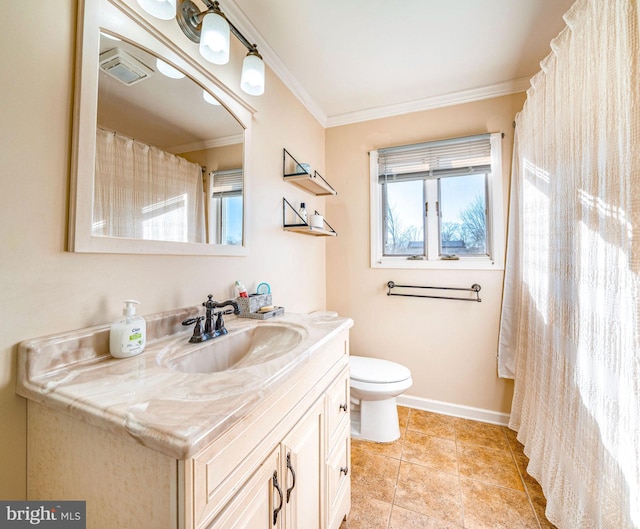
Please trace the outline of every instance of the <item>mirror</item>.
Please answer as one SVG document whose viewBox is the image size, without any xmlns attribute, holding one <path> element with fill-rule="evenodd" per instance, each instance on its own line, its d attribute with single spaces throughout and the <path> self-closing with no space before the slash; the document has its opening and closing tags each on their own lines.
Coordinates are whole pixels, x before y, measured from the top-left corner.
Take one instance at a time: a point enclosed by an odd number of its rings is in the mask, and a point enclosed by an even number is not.
<svg viewBox="0 0 640 529">
<path fill-rule="evenodd" d="M 247 255 L 247 238 L 245 216 L 248 200 L 248 150 L 252 109 L 220 83 L 202 64 L 179 46 L 181 35 L 174 20 L 162 34 L 130 0 L 86 1 L 81 7 L 78 34 L 82 36 L 78 59 L 78 85 L 74 121 L 74 155 L 69 243 L 71 251 L 96 252 L 215 255 Z"/>
</svg>

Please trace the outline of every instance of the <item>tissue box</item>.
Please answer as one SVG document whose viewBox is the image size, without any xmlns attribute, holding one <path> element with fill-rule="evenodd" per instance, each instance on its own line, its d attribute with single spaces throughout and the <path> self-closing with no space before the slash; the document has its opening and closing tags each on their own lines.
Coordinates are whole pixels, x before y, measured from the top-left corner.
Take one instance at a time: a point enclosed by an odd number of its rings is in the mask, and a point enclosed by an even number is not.
<svg viewBox="0 0 640 529">
<path fill-rule="evenodd" d="M 241 314 L 254 313 L 264 306 L 268 306 L 272 305 L 272 294 L 255 294 L 257 295 L 252 295 L 247 298 L 239 297 L 235 299 L 238 305 Z"/>
</svg>

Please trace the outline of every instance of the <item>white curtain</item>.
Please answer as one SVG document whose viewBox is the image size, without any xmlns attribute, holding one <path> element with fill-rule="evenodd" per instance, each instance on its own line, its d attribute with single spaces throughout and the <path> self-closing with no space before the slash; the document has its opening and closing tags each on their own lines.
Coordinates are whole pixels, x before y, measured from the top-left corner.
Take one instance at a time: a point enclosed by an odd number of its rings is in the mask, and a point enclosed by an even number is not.
<svg viewBox="0 0 640 529">
<path fill-rule="evenodd" d="M 204 198 L 201 167 L 196 164 L 120 134 L 98 128 L 96 140 L 96 159 L 92 234 L 96 236 L 119 237 L 180 242 L 205 242 Z"/>
<path fill-rule="evenodd" d="M 510 426 L 516 430 L 530 460 L 529 471 L 541 484 L 547 498 L 547 517 L 561 529 L 627 529 L 640 527 L 640 97 L 639 41 L 637 0 L 578 0 L 565 16 L 567 27 L 552 43 L 552 52 L 541 64 L 543 70 L 533 78 L 524 107 L 516 121 L 507 266 L 499 351 L 499 373 L 516 379 Z"/>
</svg>

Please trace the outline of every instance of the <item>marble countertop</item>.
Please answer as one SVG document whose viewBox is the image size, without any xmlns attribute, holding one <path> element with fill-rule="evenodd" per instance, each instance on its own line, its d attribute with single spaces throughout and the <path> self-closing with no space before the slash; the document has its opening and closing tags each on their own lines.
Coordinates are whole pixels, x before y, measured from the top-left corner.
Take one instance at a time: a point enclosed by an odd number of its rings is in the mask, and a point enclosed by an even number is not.
<svg viewBox="0 0 640 529">
<path fill-rule="evenodd" d="M 204 343 L 211 344 L 258 326 L 286 325 L 294 328 L 300 337 L 288 352 L 236 369 L 211 373 L 186 373 L 170 368 L 166 359 L 204 345 L 188 343 L 192 330 L 181 327 L 181 320 L 201 314 L 201 306 L 145 316 L 147 323 L 147 345 L 143 354 L 125 359 L 115 359 L 108 354 L 109 324 L 21 342 L 19 349 L 17 394 L 73 415 L 88 423 L 134 439 L 141 444 L 177 459 L 187 459 L 203 448 L 256 407 L 258 403 L 274 390 L 283 376 L 291 377 L 330 340 L 353 325 L 352 320 L 327 313 L 305 315 L 289 313 L 263 321 L 229 316 L 225 319 L 229 334 Z"/>
</svg>

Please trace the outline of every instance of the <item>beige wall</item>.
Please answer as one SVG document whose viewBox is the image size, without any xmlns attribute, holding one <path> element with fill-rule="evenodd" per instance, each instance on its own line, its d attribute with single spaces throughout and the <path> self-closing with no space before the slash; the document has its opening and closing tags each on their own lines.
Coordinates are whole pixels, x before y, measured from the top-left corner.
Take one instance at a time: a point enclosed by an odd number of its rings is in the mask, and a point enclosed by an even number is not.
<svg viewBox="0 0 640 529">
<path fill-rule="evenodd" d="M 524 93 L 516 95 L 327 129 L 326 134 L 326 172 L 340 194 L 326 204 L 326 216 L 340 235 L 327 245 L 327 307 L 350 316 L 356 322 L 351 331 L 351 353 L 382 358 L 399 362 L 411 368 L 415 385 L 406 394 L 417 397 L 500 412 L 509 412 L 513 383 L 496 378 L 496 357 L 503 271 L 467 271 L 370 269 L 369 187 L 369 151 L 378 148 L 490 132 L 504 132 L 503 159 L 506 202 L 513 138 L 513 119 L 524 103 Z M 390 280 L 403 284 L 470 287 L 474 282 L 481 285 L 482 304 L 451 301 L 387 296 L 386 283 Z"/>
<path fill-rule="evenodd" d="M 2 77 L 0 160 L 3 187 L 0 196 L 0 243 L 2 262 L 0 281 L 0 493 L 2 499 L 25 498 L 25 401 L 14 394 L 17 343 L 30 338 L 111 321 L 119 317 L 122 299 L 133 297 L 141 300 L 141 314 L 150 313 L 201 303 L 209 292 L 219 299 L 229 296 L 233 281 L 241 278 L 250 289 L 261 281 L 271 282 L 275 302 L 290 311 L 304 312 L 327 307 L 354 318 L 353 352 L 398 360 L 413 369 L 415 383 L 411 395 L 508 412 L 512 386 L 495 378 L 495 355 L 502 273 L 373 270 L 369 268 L 368 151 L 376 147 L 489 131 L 505 131 L 505 160 L 509 166 L 513 116 L 522 107 L 523 95 L 324 130 L 269 70 L 266 95 L 248 100 L 258 109 L 254 117 L 248 229 L 250 252 L 248 257 L 143 256 L 74 254 L 66 252 L 66 240 L 72 117 L 75 10 L 74 0 L 61 0 L 56 2 L 24 3 L 0 34 L 0 63 L 4 65 Z M 482 284 L 482 305 L 386 297 L 384 286 L 389 279 L 424 284 Z M 339 191 L 337 198 L 317 199 L 281 181 L 283 147 L 322 173 Z M 282 232 L 282 196 L 294 204 L 305 201 L 308 209 L 323 211 L 340 236 L 329 240 Z M 239 59 L 215 72 L 220 78 L 237 86 Z M 47 46 L 32 35 L 47 34 Z"/>
<path fill-rule="evenodd" d="M 219 299 L 230 295 L 232 282 L 241 278 L 250 289 L 263 280 L 271 283 L 275 302 L 290 311 L 305 312 L 325 307 L 325 240 L 282 231 L 282 196 L 292 201 L 307 200 L 312 206 L 323 210 L 324 199 L 312 198 L 282 181 L 282 147 L 322 170 L 324 166 L 324 130 L 272 73 L 267 72 L 267 90 L 262 98 L 249 98 L 257 110 L 253 124 L 251 202 L 248 207 L 250 256 L 246 257 L 211 257 L 72 254 L 65 251 L 66 241 L 72 116 L 75 9 L 74 0 L 61 0 L 54 2 L 26 2 L 8 19 L 3 19 L 0 41 L 0 62 L 3 66 L 1 107 L 0 168 L 2 172 L 2 191 L 0 195 L 0 245 L 1 251 L 0 296 L 0 490 L 0 499 L 19 499 L 25 497 L 25 401 L 15 395 L 16 346 L 21 340 L 112 321 L 121 315 L 121 300 L 131 297 L 141 300 L 141 314 L 198 304 L 210 293 Z M 238 61 L 220 68 L 221 76 L 239 81 Z M 46 35 L 46 45 L 33 35 Z"/>
</svg>

